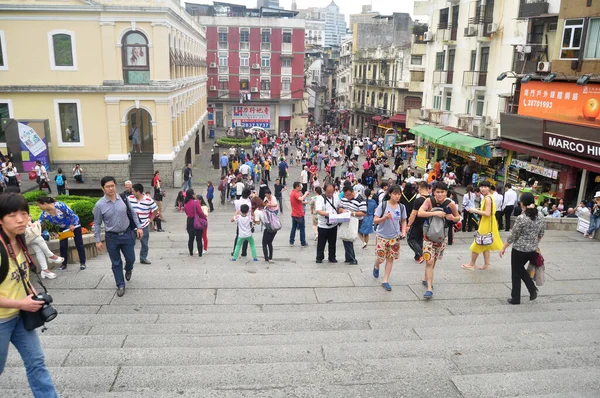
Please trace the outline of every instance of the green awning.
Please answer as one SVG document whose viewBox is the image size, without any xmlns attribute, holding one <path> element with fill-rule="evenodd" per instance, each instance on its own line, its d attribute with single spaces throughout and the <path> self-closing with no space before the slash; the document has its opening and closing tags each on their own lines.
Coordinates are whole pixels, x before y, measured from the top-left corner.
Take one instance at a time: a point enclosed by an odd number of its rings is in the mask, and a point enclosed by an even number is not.
<svg viewBox="0 0 600 398">
<path fill-rule="evenodd" d="M 438 139 L 437 143 L 444 146 L 454 148 L 461 151 L 473 153 L 475 149 L 489 144 L 489 141 L 475 137 L 465 135 L 457 133 L 452 133 L 445 135 Z"/>
<path fill-rule="evenodd" d="M 451 132 L 433 126 L 427 125 L 421 125 L 413 127 L 409 130 L 413 134 L 417 136 L 421 137 L 426 140 L 435 142 L 442 137 L 446 135 L 451 134 Z"/>
</svg>

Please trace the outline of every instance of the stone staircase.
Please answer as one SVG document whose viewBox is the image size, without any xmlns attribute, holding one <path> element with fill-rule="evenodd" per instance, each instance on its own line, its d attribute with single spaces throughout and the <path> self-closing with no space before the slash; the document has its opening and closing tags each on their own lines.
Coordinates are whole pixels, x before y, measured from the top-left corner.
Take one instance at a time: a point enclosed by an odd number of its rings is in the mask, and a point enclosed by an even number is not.
<svg viewBox="0 0 600 398">
<path fill-rule="evenodd" d="M 131 153 L 130 176 L 130 180 L 134 183 L 141 183 L 145 188 L 150 187 L 150 183 L 154 175 L 153 157 L 153 153 Z"/>
</svg>

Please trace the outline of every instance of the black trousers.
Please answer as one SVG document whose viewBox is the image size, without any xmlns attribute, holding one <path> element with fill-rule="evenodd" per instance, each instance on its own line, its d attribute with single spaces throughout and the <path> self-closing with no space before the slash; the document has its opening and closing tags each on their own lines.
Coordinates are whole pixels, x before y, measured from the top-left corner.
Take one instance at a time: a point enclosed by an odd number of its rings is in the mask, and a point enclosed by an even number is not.
<svg viewBox="0 0 600 398">
<path fill-rule="evenodd" d="M 241 256 L 243 257 L 247 257 L 248 241 L 244 241 L 242 245 Z M 235 246 L 236 247 L 239 234 L 239 230 L 240 229 L 236 228 L 236 236 L 234 240 L 233 249 L 231 254 L 233 257 L 233 250 L 235 250 Z"/>
<path fill-rule="evenodd" d="M 416 260 L 420 259 L 423 255 L 423 228 L 412 225 L 408 233 L 407 240 L 408 245 L 415 254 L 414 259 Z"/>
<path fill-rule="evenodd" d="M 328 244 L 328 261 L 336 261 L 336 250 L 337 230 L 337 226 L 332 228 L 318 228 L 318 237 L 317 246 L 316 261 L 322 261 L 326 255 L 324 253 L 325 249 L 325 245 Z"/>
<path fill-rule="evenodd" d="M 511 223 L 511 218 L 514 210 L 514 206 L 506 206 L 504 210 L 505 226 L 505 230 L 506 232 L 510 231 Z"/>
<path fill-rule="evenodd" d="M 476 222 L 472 214 L 465 210 L 463 210 L 462 233 L 466 231 L 470 232 L 474 229 L 477 229 Z"/>
<path fill-rule="evenodd" d="M 203 230 L 198 230 L 194 228 L 194 217 L 187 217 L 187 230 L 189 239 L 188 240 L 188 246 L 189 252 L 192 257 L 193 251 L 194 239 L 197 245 L 198 251 L 200 257 L 202 256 L 203 246 L 202 238 Z"/>
<path fill-rule="evenodd" d="M 353 241 L 343 241 L 343 244 L 345 252 L 345 261 L 348 262 L 353 262 L 357 261 L 354 248 Z"/>
<path fill-rule="evenodd" d="M 212 199 L 207 199 L 209 206 L 210 213 L 211 212 L 215 211 L 214 210 L 214 206 L 212 200 L 214 199 L 210 198 Z"/>
<path fill-rule="evenodd" d="M 262 240 L 262 244 L 263 252 L 265 260 L 272 260 L 273 256 L 273 245 L 272 243 L 277 233 L 276 231 L 272 232 L 268 231 L 265 229 L 263 233 Z"/>
<path fill-rule="evenodd" d="M 501 210 L 497 210 L 499 211 L 496 211 L 495 215 L 498 225 L 499 230 L 505 229 L 504 228 L 504 212 Z"/>
<path fill-rule="evenodd" d="M 286 172 L 281 172 L 280 170 L 279 175 L 280 182 L 282 185 L 286 185 Z"/>
<path fill-rule="evenodd" d="M 537 252 L 523 252 L 513 249 L 512 248 L 511 257 L 511 272 L 512 286 L 511 295 L 513 304 L 520 303 L 521 289 L 521 280 L 524 282 L 530 294 L 534 293 L 537 289 L 529 274 L 525 268 L 525 265 L 534 258 Z"/>
<path fill-rule="evenodd" d="M 264 171 L 265 175 L 265 179 L 268 181 L 271 181 L 270 174 L 270 170 L 266 170 Z"/>
</svg>

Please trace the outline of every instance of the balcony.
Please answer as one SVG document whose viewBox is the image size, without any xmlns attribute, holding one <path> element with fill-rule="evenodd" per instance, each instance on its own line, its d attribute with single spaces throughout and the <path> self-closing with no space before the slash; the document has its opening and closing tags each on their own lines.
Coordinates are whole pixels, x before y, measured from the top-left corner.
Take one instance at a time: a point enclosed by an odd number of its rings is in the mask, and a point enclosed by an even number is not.
<svg viewBox="0 0 600 398">
<path fill-rule="evenodd" d="M 226 89 L 219 89 L 218 92 L 218 97 L 221 98 L 228 98 L 229 96 L 229 91 Z"/>
<path fill-rule="evenodd" d="M 548 0 L 521 0 L 520 3 L 519 14 L 519 18 L 530 18 L 540 16 L 548 13 L 549 5 Z"/>
<path fill-rule="evenodd" d="M 260 47 L 261 51 L 270 51 L 271 49 L 271 43 L 269 42 L 262 42 Z"/>
<path fill-rule="evenodd" d="M 250 50 L 250 46 L 249 42 L 240 42 L 240 50 L 246 50 L 246 51 Z"/>
<path fill-rule="evenodd" d="M 249 65 L 247 66 L 240 66 L 239 69 L 239 74 L 250 74 L 250 67 Z"/>
<path fill-rule="evenodd" d="M 408 90 L 411 92 L 423 92 L 424 82 L 422 81 L 410 81 L 408 85 Z"/>
<path fill-rule="evenodd" d="M 289 90 L 281 90 L 280 95 L 280 99 L 291 99 L 291 91 Z"/>
<path fill-rule="evenodd" d="M 479 87 L 486 87 L 487 80 L 487 76 L 488 72 L 486 71 L 465 71 L 463 74 L 463 82 L 462 86 L 470 87 L 474 86 Z"/>
<path fill-rule="evenodd" d="M 442 42 L 446 44 L 455 44 L 457 40 L 458 29 L 458 25 L 448 25 L 447 28 L 443 29 L 438 29 L 438 31 L 436 37 L 441 38 Z"/>
<path fill-rule="evenodd" d="M 229 67 L 227 66 L 219 66 L 218 69 L 218 74 L 229 74 Z"/>
<path fill-rule="evenodd" d="M 291 54 L 292 52 L 292 43 L 282 43 L 282 53 Z"/>
<path fill-rule="evenodd" d="M 218 44 L 218 50 L 228 50 L 228 42 L 223 42 L 219 41 Z"/>
<path fill-rule="evenodd" d="M 453 79 L 454 71 L 446 70 L 435 70 L 433 76 L 433 84 L 446 84 L 450 85 L 453 84 Z"/>
<path fill-rule="evenodd" d="M 292 67 L 282 67 L 281 70 L 281 75 L 292 75 Z"/>
<path fill-rule="evenodd" d="M 263 75 L 271 75 L 271 68 L 269 67 L 261 67 L 260 70 L 260 74 Z"/>
<path fill-rule="evenodd" d="M 271 91 L 269 90 L 260 90 L 260 99 L 270 99 L 271 97 Z"/>
</svg>

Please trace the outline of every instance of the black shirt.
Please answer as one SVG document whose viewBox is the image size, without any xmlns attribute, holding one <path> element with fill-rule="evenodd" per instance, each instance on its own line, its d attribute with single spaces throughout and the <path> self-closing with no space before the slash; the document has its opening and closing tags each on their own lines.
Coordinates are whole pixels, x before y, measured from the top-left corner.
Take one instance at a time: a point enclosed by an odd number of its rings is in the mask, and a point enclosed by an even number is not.
<svg viewBox="0 0 600 398">
<path fill-rule="evenodd" d="M 278 198 L 282 196 L 282 191 L 284 187 L 284 185 L 280 184 L 274 184 L 274 185 L 275 192 L 274 193 L 276 198 Z"/>
<path fill-rule="evenodd" d="M 192 169 L 188 167 L 187 166 L 184 170 L 184 181 L 188 181 L 190 178 Z"/>
<path fill-rule="evenodd" d="M 413 211 L 418 211 L 424 203 L 429 197 L 430 196 L 421 196 L 415 200 L 413 204 Z M 412 226 L 416 227 L 417 228 L 422 228 L 426 218 L 419 217 L 417 216 L 413 222 Z"/>
</svg>

